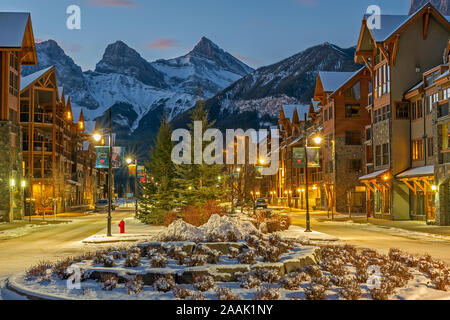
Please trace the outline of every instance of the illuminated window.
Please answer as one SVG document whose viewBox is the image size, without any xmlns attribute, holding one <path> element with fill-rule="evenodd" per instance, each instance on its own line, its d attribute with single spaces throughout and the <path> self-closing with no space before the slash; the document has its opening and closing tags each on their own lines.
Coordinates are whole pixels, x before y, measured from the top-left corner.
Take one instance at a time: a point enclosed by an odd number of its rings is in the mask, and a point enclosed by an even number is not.
<svg viewBox="0 0 450 320">
<path fill-rule="evenodd" d="M 423 160 L 424 156 L 423 144 L 423 140 L 421 139 L 417 140 L 412 141 L 412 157 L 413 161 L 418 161 Z"/>
</svg>

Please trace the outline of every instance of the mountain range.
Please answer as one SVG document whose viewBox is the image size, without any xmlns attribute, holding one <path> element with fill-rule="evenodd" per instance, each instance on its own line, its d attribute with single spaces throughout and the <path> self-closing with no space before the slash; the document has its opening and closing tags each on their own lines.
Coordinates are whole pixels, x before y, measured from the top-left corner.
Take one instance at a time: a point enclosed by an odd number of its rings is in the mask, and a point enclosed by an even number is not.
<svg viewBox="0 0 450 320">
<path fill-rule="evenodd" d="M 444 15 L 446 16 L 450 16 L 450 7 L 449 0 L 411 0 L 411 7 L 409 13 L 410 15 L 415 12 L 423 6 L 428 2 L 429 2 Z"/>
<path fill-rule="evenodd" d="M 150 62 L 145 59 L 136 51 L 121 41 L 108 45 L 101 60 L 96 64 L 95 70 L 84 71 L 63 50 L 53 39 L 36 44 L 39 65 L 23 67 L 22 76 L 27 75 L 55 64 L 59 86 L 64 86 L 66 96 L 70 96 L 75 118 L 82 108 L 89 129 L 96 124 L 99 128 L 106 125 L 108 110 L 112 107 L 114 124 L 113 130 L 117 133 L 119 142 L 126 145 L 131 141 L 147 141 L 143 144 L 147 149 L 158 129 L 160 120 L 163 114 L 167 115 L 175 127 L 184 127 L 189 119 L 188 110 L 194 106 L 201 88 L 203 98 L 212 118 L 219 128 L 254 128 L 265 127 L 275 123 L 282 104 L 307 104 L 312 96 L 317 71 L 354 71 L 360 67 L 353 62 L 354 48 L 342 49 L 335 45 L 327 43 L 315 46 L 277 63 L 255 70 L 222 49 L 204 36 L 192 51 L 183 56 L 173 59 Z"/>
</svg>

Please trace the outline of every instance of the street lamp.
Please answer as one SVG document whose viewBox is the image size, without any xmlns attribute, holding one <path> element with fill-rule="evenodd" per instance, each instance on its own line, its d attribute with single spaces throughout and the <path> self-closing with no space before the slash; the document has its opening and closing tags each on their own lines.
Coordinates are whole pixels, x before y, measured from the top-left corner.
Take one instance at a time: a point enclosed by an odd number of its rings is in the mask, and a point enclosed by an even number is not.
<svg viewBox="0 0 450 320">
<path fill-rule="evenodd" d="M 112 209 L 112 179 L 113 175 L 112 172 L 112 108 L 109 108 L 109 129 L 107 133 L 109 134 L 109 141 L 108 164 L 108 205 L 107 228 L 107 236 L 112 238 L 112 230 L 111 225 L 112 215 L 111 217 Z M 103 141 L 102 136 L 100 133 L 97 132 L 93 134 L 94 141 L 98 142 Z"/>
<path fill-rule="evenodd" d="M 137 158 L 136 156 L 134 163 L 135 161 L 134 165 L 136 169 L 135 176 L 135 213 L 136 217 L 138 213 L 138 198 L 137 200 L 138 194 L 138 176 L 137 167 L 138 165 Z M 131 158 L 127 158 L 126 161 L 128 165 L 129 167 L 133 161 Z"/>
</svg>

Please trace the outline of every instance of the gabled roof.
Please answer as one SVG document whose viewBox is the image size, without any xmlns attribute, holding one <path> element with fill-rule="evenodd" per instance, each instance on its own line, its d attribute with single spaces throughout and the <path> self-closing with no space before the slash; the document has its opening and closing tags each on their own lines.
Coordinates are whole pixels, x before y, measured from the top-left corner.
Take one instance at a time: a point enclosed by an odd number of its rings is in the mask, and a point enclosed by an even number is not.
<svg viewBox="0 0 450 320">
<path fill-rule="evenodd" d="M 282 107 L 285 117 L 290 120 L 291 123 L 293 123 L 295 114 L 296 112 L 299 121 L 303 121 L 306 113 L 306 116 L 308 116 L 310 106 L 308 105 L 283 105 Z"/>
<path fill-rule="evenodd" d="M 423 167 L 419 167 L 410 169 L 403 172 L 397 175 L 396 178 L 401 179 L 416 177 L 429 176 L 434 176 L 434 166 L 425 166 Z"/>
<path fill-rule="evenodd" d="M 23 64 L 37 64 L 37 60 L 34 37 L 32 29 L 30 13 L 18 12 L 0 12 L 0 49 L 24 49 L 24 55 L 22 61 Z"/>
<path fill-rule="evenodd" d="M 331 93 L 337 90 L 343 85 L 351 78 L 355 75 L 355 72 L 322 72 L 319 72 L 319 74 L 320 79 L 323 89 L 324 92 L 331 92 Z"/>
<path fill-rule="evenodd" d="M 29 75 L 24 77 L 21 77 L 20 91 L 24 91 L 26 89 L 31 85 L 45 74 L 51 70 L 54 69 L 54 65 L 50 67 L 46 68 Z"/>
<path fill-rule="evenodd" d="M 407 27 L 410 23 L 417 19 L 422 17 L 427 11 L 434 15 L 434 17 L 449 29 L 450 29 L 450 17 L 443 16 L 431 3 L 428 2 L 410 16 L 406 15 L 380 15 L 380 29 L 369 29 L 367 22 L 369 15 L 364 15 L 362 25 L 356 50 L 355 62 L 359 63 L 363 63 L 361 55 L 367 55 L 366 51 L 374 49 L 370 47 L 369 37 L 377 43 L 383 43 L 389 40 L 397 34 L 399 34 L 403 28 Z"/>
<path fill-rule="evenodd" d="M 355 72 L 337 87 L 330 96 L 332 96 L 334 95 L 347 84 L 351 81 L 368 67 L 364 66 Z"/>
</svg>

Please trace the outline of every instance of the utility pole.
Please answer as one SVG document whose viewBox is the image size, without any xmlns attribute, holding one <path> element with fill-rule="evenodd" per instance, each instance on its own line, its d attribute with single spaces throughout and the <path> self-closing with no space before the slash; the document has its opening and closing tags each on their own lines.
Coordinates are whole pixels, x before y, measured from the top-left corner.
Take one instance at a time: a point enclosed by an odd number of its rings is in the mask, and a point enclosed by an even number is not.
<svg viewBox="0 0 450 320">
<path fill-rule="evenodd" d="M 306 189 L 305 187 L 306 193 L 305 191 L 306 199 L 306 228 L 305 232 L 313 232 L 311 231 L 310 220 L 309 203 L 309 199 L 308 170 L 308 163 L 307 142 L 308 138 L 307 129 L 307 116 L 305 112 L 304 122 L 305 120 L 304 129 L 304 137 L 305 141 L 304 142 L 305 162 L 305 179 Z"/>
<path fill-rule="evenodd" d="M 107 236 L 110 237 L 112 236 L 111 224 L 112 202 L 112 108 L 110 108 L 109 111 L 109 155 L 108 182 L 108 207 L 107 228 Z"/>
</svg>

